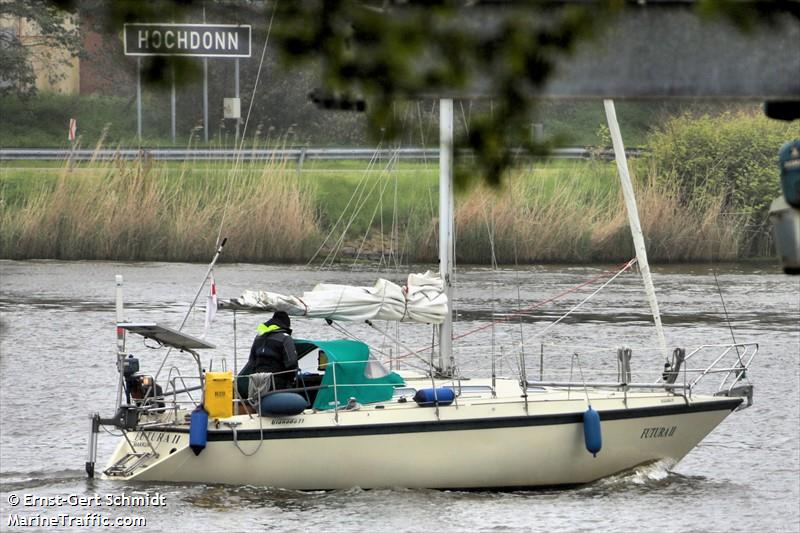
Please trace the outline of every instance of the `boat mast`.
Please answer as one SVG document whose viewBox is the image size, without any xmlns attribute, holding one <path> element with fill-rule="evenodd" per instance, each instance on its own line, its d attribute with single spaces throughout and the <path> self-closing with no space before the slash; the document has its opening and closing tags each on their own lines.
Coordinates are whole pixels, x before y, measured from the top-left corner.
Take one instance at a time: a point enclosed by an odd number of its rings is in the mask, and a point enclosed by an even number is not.
<svg viewBox="0 0 800 533">
<path fill-rule="evenodd" d="M 452 279 L 452 272 L 454 253 L 454 230 L 453 165 L 453 99 L 440 99 L 439 197 L 439 249 L 440 275 L 443 280 L 448 308 L 444 322 L 439 327 L 439 366 L 442 375 L 448 376 L 453 374 L 454 363 L 452 349 L 452 304 L 453 300 Z"/>
<path fill-rule="evenodd" d="M 626 156 L 613 100 L 605 99 L 604 105 L 621 183 L 637 259 L 642 276 L 648 301 L 650 306 L 656 328 L 659 346 L 665 358 L 669 359 L 659 308 L 648 262 L 645 245 L 633 189 L 629 173 Z"/>
</svg>

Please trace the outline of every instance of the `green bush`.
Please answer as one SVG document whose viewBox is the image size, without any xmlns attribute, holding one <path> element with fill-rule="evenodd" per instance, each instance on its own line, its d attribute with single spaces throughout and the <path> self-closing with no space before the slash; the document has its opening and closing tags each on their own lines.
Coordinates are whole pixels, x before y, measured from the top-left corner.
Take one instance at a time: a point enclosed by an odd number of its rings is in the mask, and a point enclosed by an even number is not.
<svg viewBox="0 0 800 533">
<path fill-rule="evenodd" d="M 651 151 L 656 175 L 660 180 L 677 184 L 686 203 L 701 201 L 710 193 L 724 195 L 727 209 L 748 215 L 754 223 L 764 220 L 770 202 L 779 192 L 777 153 L 783 143 L 800 135 L 800 125 L 768 119 L 762 115 L 753 113 L 724 113 L 713 117 L 706 115 L 695 117 L 687 114 L 667 120 L 664 126 L 649 136 L 648 147 Z"/>
<path fill-rule="evenodd" d="M 788 140 L 800 136 L 800 125 L 768 119 L 760 113 L 748 113 L 738 112 L 711 116 L 705 115 L 698 117 L 686 114 L 671 119 L 649 136 L 647 145 L 651 152 L 653 168 L 657 180 L 677 186 L 684 205 L 702 209 L 708 198 L 723 197 L 723 211 L 736 217 L 748 226 L 750 254 L 760 255 L 769 253 L 771 231 L 767 215 L 770 202 L 780 193 L 777 154 L 779 147 Z"/>
</svg>

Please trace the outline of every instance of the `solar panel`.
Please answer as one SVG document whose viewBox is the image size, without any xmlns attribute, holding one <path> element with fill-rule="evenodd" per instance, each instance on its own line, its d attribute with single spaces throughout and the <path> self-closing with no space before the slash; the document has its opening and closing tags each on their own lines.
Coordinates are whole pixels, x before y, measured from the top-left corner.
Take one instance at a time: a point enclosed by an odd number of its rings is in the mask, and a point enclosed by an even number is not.
<svg viewBox="0 0 800 533">
<path fill-rule="evenodd" d="M 156 341 L 163 345 L 172 347 L 180 350 L 193 349 L 213 349 L 215 346 L 202 340 L 192 336 L 155 323 L 118 323 L 117 327 L 124 329 L 128 331 Z"/>
</svg>

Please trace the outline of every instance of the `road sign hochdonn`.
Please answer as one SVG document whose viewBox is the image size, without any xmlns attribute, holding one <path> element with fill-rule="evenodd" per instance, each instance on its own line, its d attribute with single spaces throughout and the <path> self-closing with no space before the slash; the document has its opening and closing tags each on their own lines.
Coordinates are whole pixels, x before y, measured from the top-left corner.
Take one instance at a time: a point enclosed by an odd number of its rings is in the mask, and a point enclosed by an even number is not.
<svg viewBox="0 0 800 533">
<path fill-rule="evenodd" d="M 251 57 L 251 25 L 196 24 L 140 23 L 126 23 L 124 27 L 124 41 L 125 55 L 138 56 L 170 55 L 204 57 Z"/>
</svg>

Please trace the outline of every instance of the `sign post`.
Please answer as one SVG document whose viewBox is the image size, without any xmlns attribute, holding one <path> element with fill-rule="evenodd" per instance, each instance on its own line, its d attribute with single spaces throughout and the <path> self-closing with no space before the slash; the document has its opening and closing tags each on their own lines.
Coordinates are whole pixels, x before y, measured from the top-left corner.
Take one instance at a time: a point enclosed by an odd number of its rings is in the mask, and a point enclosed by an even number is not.
<svg viewBox="0 0 800 533">
<path fill-rule="evenodd" d="M 141 58 L 137 56 L 137 83 L 136 90 L 137 112 L 137 136 L 140 143 L 142 139 L 142 111 L 141 88 Z"/>
<path fill-rule="evenodd" d="M 137 132 L 140 142 L 142 134 L 141 103 L 141 56 L 186 56 L 203 58 L 204 81 L 203 85 L 204 103 L 203 115 L 204 137 L 207 143 L 209 138 L 208 109 L 208 58 L 236 58 L 236 97 L 239 95 L 238 84 L 239 58 L 251 56 L 251 42 L 252 32 L 251 25 L 159 23 L 125 23 L 124 28 L 124 55 L 137 57 Z M 175 85 L 173 68 L 172 107 L 172 136 L 175 143 Z M 237 139 L 238 135 L 238 118 L 237 120 Z"/>
<path fill-rule="evenodd" d="M 207 145 L 209 139 L 208 108 L 208 58 L 204 56 L 203 61 L 203 111 L 204 140 Z"/>
<path fill-rule="evenodd" d="M 239 58 L 236 58 L 235 63 L 235 97 L 238 101 L 240 97 L 239 87 L 240 75 L 240 62 Z M 236 117 L 235 141 L 235 145 L 238 149 L 239 140 L 240 128 L 240 116 Z"/>
</svg>

